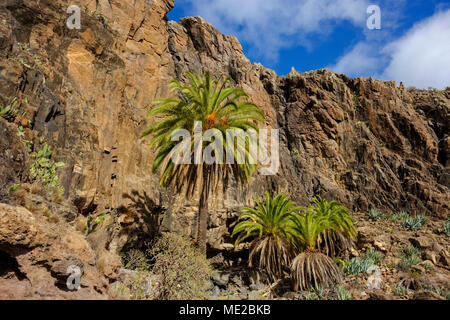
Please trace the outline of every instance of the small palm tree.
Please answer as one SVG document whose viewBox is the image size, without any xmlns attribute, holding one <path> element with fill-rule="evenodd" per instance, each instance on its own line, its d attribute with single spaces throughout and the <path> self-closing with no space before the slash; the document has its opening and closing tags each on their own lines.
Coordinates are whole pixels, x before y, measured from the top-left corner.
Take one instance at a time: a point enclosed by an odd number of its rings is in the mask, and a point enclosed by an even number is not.
<svg viewBox="0 0 450 320">
<path fill-rule="evenodd" d="M 299 209 L 287 194 L 279 193 L 275 196 L 267 193 L 264 198 L 256 198 L 256 209 L 246 207 L 241 210 L 242 214 L 239 219 L 240 221 L 235 227 L 232 236 L 238 235 L 236 241 L 236 245 L 247 239 L 252 239 L 251 249 L 249 259 L 249 266 L 252 267 L 256 265 L 265 270 L 270 280 L 274 281 L 282 276 L 284 266 L 289 266 L 294 254 L 291 243 L 292 239 L 291 220 L 292 214 Z"/>
<path fill-rule="evenodd" d="M 189 84 L 183 84 L 176 80 L 170 81 L 170 89 L 177 97 L 157 99 L 153 102 L 154 107 L 149 113 L 149 117 L 161 117 L 157 122 L 149 126 L 142 134 L 142 139 L 152 135 L 150 147 L 157 149 L 157 153 L 153 163 L 153 173 L 161 169 L 160 184 L 165 187 L 173 185 L 178 193 L 185 189 L 187 198 L 192 198 L 196 192 L 200 192 L 198 223 L 197 244 L 202 252 L 206 252 L 206 235 L 208 212 L 208 197 L 211 190 L 216 190 L 220 180 L 225 188 L 229 179 L 233 178 L 240 183 L 248 183 L 252 174 L 256 171 L 256 165 L 250 159 L 254 156 L 245 145 L 239 144 L 233 147 L 234 151 L 233 156 L 235 161 L 231 164 L 225 164 L 223 157 L 226 153 L 227 144 L 220 145 L 218 137 L 213 141 L 215 157 L 223 159 L 211 164 L 207 164 L 203 162 L 175 163 L 172 158 L 179 150 L 179 143 L 172 140 L 172 134 L 178 130 L 187 130 L 193 137 L 197 133 L 196 123 L 201 122 L 201 131 L 202 137 L 206 130 L 213 129 L 221 136 L 223 142 L 228 138 L 228 130 L 237 129 L 245 130 L 252 129 L 259 133 L 256 123 L 264 121 L 264 115 L 259 107 L 247 100 L 248 96 L 242 89 L 229 87 L 230 78 L 212 80 L 209 72 L 205 72 L 203 78 L 199 74 L 186 73 Z M 197 146 L 193 138 L 189 157 L 193 160 L 199 150 L 201 155 L 207 146 L 205 141 Z"/>
<path fill-rule="evenodd" d="M 313 205 L 309 208 L 319 216 L 326 217 L 331 228 L 324 231 L 321 235 L 321 240 L 318 245 L 321 251 L 327 255 L 333 257 L 337 256 L 343 251 L 352 247 L 357 236 L 352 217 L 348 213 L 347 208 L 335 200 L 329 201 L 319 196 L 315 196 L 312 201 Z"/>
<path fill-rule="evenodd" d="M 320 285 L 327 285 L 342 281 L 342 271 L 331 258 L 319 251 L 319 244 L 321 239 L 321 235 L 328 230 L 333 231 L 335 227 L 329 217 L 321 215 L 310 208 L 299 214 L 294 214 L 291 219 L 293 231 L 295 235 L 293 238 L 296 246 L 301 253 L 294 258 L 291 265 L 292 276 L 295 290 L 303 290 L 311 286 L 316 287 Z"/>
</svg>

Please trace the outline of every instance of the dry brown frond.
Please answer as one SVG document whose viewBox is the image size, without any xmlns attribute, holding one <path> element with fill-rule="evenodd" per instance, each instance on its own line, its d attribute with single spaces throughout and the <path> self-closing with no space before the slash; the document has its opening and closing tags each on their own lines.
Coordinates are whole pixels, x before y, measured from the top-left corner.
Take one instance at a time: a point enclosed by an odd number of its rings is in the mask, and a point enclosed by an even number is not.
<svg viewBox="0 0 450 320">
<path fill-rule="evenodd" d="M 294 254 L 291 246 L 288 241 L 281 237 L 268 236 L 256 241 L 251 248 L 249 259 L 249 267 L 257 266 L 266 272 L 271 281 L 274 281 L 281 278 L 283 274 L 283 266 L 289 266 Z"/>
<path fill-rule="evenodd" d="M 326 286 L 343 281 L 342 280 L 342 271 L 331 258 L 319 252 L 303 252 L 294 259 L 291 266 L 292 275 L 294 284 L 294 290 L 304 290 L 311 287 L 316 287 L 320 285 Z"/>
<path fill-rule="evenodd" d="M 347 250 L 349 250 L 354 247 L 354 241 L 348 237 L 338 230 L 335 231 L 331 230 L 326 230 L 321 236 L 321 240 L 318 244 L 319 250 L 326 255 L 332 257 L 336 257 L 338 256 Z"/>
</svg>

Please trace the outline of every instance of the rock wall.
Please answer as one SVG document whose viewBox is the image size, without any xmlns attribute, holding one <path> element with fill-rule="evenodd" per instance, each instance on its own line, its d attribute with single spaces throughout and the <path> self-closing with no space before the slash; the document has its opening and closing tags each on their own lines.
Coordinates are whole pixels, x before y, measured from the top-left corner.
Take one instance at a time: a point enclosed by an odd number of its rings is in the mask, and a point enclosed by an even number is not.
<svg viewBox="0 0 450 320">
<path fill-rule="evenodd" d="M 394 83 L 362 78 L 352 79 L 325 69 L 301 74 L 294 72 L 283 78 L 259 64 L 250 64 L 236 37 L 224 36 L 202 18 L 184 18 L 180 22 L 168 21 L 166 15 L 173 6 L 173 0 L 82 0 L 69 3 L 87 7 L 82 10 L 81 30 L 70 30 L 66 27 L 68 0 L 5 0 L 0 6 L 0 105 L 5 105 L 15 98 L 19 100 L 21 110 L 25 111 L 26 134 L 36 142 L 43 136 L 56 151 L 57 158 L 67 164 L 61 175 L 67 198 L 76 206 L 82 215 L 108 210 L 117 212 L 117 227 L 105 246 L 112 251 L 119 251 L 146 232 L 149 217 L 161 224 L 161 229 L 195 235 L 197 200 L 189 201 L 158 185 L 158 177 L 150 173 L 154 153 L 139 138 L 142 131 L 149 123 L 146 117 L 153 98 L 168 95 L 167 84 L 173 78 L 182 79 L 185 71 L 202 72 L 209 69 L 214 75 L 230 76 L 235 84 L 247 91 L 253 101 L 261 106 L 267 117 L 266 127 L 280 128 L 281 144 L 280 148 L 281 168 L 276 176 L 256 176 L 250 185 L 242 187 L 230 185 L 225 194 L 219 194 L 212 199 L 208 235 L 210 248 L 220 250 L 232 248 L 229 230 L 242 206 L 251 204 L 253 197 L 270 190 L 287 191 L 303 205 L 315 194 L 337 199 L 353 209 L 362 211 L 372 208 L 388 210 L 407 210 L 413 213 L 447 217 L 449 212 L 450 188 L 449 131 L 450 89 L 443 91 L 408 90 Z M 0 169 L 0 182 L 9 183 L 25 179 L 20 157 L 13 161 L 6 156 L 8 146 L 1 141 L 0 156 L 11 170 Z M 0 127 L 8 125 L 1 119 Z"/>
</svg>

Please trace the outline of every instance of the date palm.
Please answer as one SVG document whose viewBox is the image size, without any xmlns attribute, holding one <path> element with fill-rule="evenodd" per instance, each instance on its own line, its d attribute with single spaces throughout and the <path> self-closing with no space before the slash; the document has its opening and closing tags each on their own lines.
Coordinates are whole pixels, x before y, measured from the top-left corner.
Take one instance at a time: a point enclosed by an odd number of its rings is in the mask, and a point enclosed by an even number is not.
<svg viewBox="0 0 450 320">
<path fill-rule="evenodd" d="M 152 166 L 153 172 L 161 171 L 160 183 L 163 187 L 174 186 L 178 193 L 184 189 L 188 200 L 200 191 L 198 222 L 197 244 L 202 252 L 206 252 L 206 235 L 208 212 L 208 198 L 211 191 L 217 189 L 219 182 L 223 182 L 223 188 L 227 185 L 229 179 L 233 179 L 240 183 L 248 183 L 252 174 L 257 169 L 254 160 L 255 156 L 245 144 L 237 144 L 232 147 L 234 151 L 233 155 L 234 163 L 225 163 L 226 143 L 221 144 L 217 136 L 208 145 L 206 141 L 197 144 L 194 138 L 190 143 L 190 161 L 182 163 L 173 161 L 173 155 L 179 152 L 179 143 L 172 140 L 172 133 L 181 130 L 187 130 L 193 138 L 198 129 L 196 125 L 201 122 L 201 134 L 212 128 L 226 142 L 228 135 L 228 130 L 233 129 L 247 130 L 252 129 L 259 133 L 257 122 L 264 122 L 264 115 L 259 107 L 253 103 L 248 101 L 248 96 L 242 89 L 230 87 L 230 78 L 212 80 L 209 72 L 204 72 L 203 79 L 199 74 L 185 73 L 187 80 L 185 84 L 175 80 L 170 81 L 170 90 L 176 97 L 156 99 L 153 103 L 154 107 L 149 112 L 149 118 L 158 117 L 157 121 L 148 127 L 142 134 L 142 139 L 152 135 L 150 147 L 156 149 L 157 153 Z M 209 164 L 202 161 L 194 161 L 193 158 L 198 159 L 198 150 L 202 156 L 204 150 L 212 146 L 213 154 L 220 160 Z"/>
<path fill-rule="evenodd" d="M 315 196 L 312 201 L 313 205 L 309 208 L 318 215 L 327 218 L 331 228 L 329 228 L 321 234 L 321 240 L 319 243 L 319 247 L 322 252 L 329 256 L 334 257 L 343 251 L 352 247 L 357 235 L 356 229 L 355 229 L 352 217 L 348 213 L 347 208 L 334 200 L 329 201 L 319 196 Z"/>
<path fill-rule="evenodd" d="M 316 287 L 320 285 L 327 285 L 342 281 L 342 271 L 331 258 L 319 251 L 319 244 L 321 240 L 321 235 L 327 231 L 334 231 L 335 227 L 328 217 L 320 214 L 308 207 L 303 213 L 294 214 L 291 219 L 294 235 L 293 239 L 296 246 L 301 253 L 294 258 L 291 265 L 292 276 L 295 290 L 303 290 L 309 287 Z"/>
<path fill-rule="evenodd" d="M 236 241 L 236 245 L 247 239 L 252 239 L 249 261 L 250 268 L 257 265 L 266 272 L 270 280 L 274 281 L 282 276 L 283 272 L 283 267 L 289 266 L 294 253 L 291 243 L 292 239 L 291 220 L 292 215 L 298 208 L 287 194 L 281 193 L 274 195 L 267 193 L 264 197 L 256 199 L 256 208 L 252 208 L 246 207 L 241 210 L 242 214 L 239 219 L 240 221 L 235 227 L 232 236 L 237 236 Z"/>
</svg>

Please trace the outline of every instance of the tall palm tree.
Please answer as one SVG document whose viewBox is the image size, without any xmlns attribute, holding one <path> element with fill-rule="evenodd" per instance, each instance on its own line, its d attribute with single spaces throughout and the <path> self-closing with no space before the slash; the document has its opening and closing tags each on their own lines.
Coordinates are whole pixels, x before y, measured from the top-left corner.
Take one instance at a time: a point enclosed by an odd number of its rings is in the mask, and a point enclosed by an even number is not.
<svg viewBox="0 0 450 320">
<path fill-rule="evenodd" d="M 328 201 L 320 196 L 316 196 L 312 200 L 313 205 L 309 208 L 320 216 L 327 218 L 331 228 L 324 231 L 321 235 L 321 240 L 319 243 L 320 250 L 328 256 L 335 257 L 343 251 L 354 246 L 354 240 L 356 240 L 357 234 L 352 218 L 349 214 L 347 208 L 335 200 Z"/>
<path fill-rule="evenodd" d="M 187 198 L 192 198 L 196 192 L 200 191 L 197 240 L 197 244 L 201 251 L 206 253 L 206 236 L 208 212 L 208 198 L 211 190 L 217 190 L 218 183 L 222 181 L 224 188 L 229 179 L 233 178 L 239 183 L 248 183 L 252 174 L 256 171 L 255 156 L 246 144 L 232 143 L 234 163 L 217 162 L 208 164 L 201 161 L 183 163 L 173 162 L 173 155 L 179 152 L 178 142 L 172 141 L 172 134 L 176 131 L 182 129 L 187 130 L 192 137 L 198 134 L 197 123 L 201 122 L 201 134 L 210 129 L 214 129 L 221 139 L 216 136 L 211 143 L 213 150 L 212 154 L 223 160 L 228 145 L 219 141 L 228 141 L 230 129 L 253 130 L 259 133 L 257 122 L 264 122 L 264 114 L 258 106 L 248 100 L 248 96 L 242 89 L 230 87 L 231 78 L 212 80 L 210 73 L 205 71 L 203 79 L 199 74 L 185 73 L 188 83 L 183 84 L 176 80 L 170 81 L 170 89 L 177 97 L 157 99 L 153 102 L 154 107 L 149 113 L 149 117 L 161 117 L 158 121 L 147 128 L 142 135 L 142 139 L 152 135 L 150 147 L 158 150 L 152 168 L 154 173 L 161 169 L 160 184 L 165 187 L 173 185 L 177 192 L 181 192 L 184 187 Z M 182 155 L 197 159 L 199 150 L 201 155 L 208 146 L 206 142 L 196 144 L 195 137 L 190 146 L 190 155 Z"/>
<path fill-rule="evenodd" d="M 319 214 L 310 208 L 299 214 L 294 214 L 291 219 L 295 236 L 293 237 L 295 245 L 301 253 L 294 258 L 291 265 L 292 276 L 295 290 L 301 289 L 303 290 L 311 286 L 326 285 L 337 282 L 342 281 L 342 271 L 331 258 L 319 251 L 318 247 L 321 240 L 321 236 L 325 231 L 329 230 L 333 231 L 335 227 L 328 217 Z"/>
<path fill-rule="evenodd" d="M 287 194 L 281 193 L 274 195 L 267 193 L 264 198 L 256 198 L 256 209 L 252 208 L 246 207 L 241 210 L 242 214 L 239 219 L 240 221 L 235 227 L 231 237 L 237 236 L 236 241 L 236 245 L 247 239 L 252 239 L 251 249 L 249 259 L 249 266 L 252 267 L 256 265 L 265 270 L 270 280 L 274 281 L 282 276 L 283 272 L 283 267 L 289 267 L 292 258 L 294 253 L 291 243 L 292 240 L 291 217 L 294 212 L 299 209 Z"/>
</svg>

